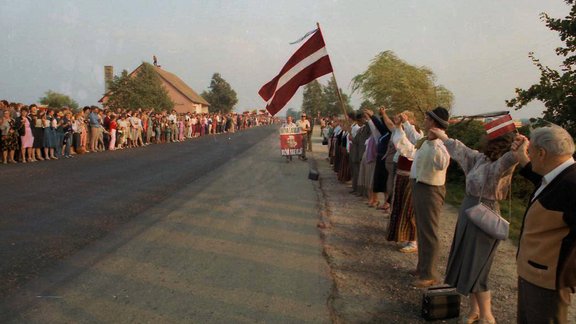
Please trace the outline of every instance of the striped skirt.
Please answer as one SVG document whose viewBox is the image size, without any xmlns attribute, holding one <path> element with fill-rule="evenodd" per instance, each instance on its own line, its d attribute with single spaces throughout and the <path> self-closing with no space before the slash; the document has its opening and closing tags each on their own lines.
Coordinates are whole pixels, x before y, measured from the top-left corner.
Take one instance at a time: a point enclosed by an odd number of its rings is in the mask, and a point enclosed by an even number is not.
<svg viewBox="0 0 576 324">
<path fill-rule="evenodd" d="M 394 196 L 386 240 L 391 241 L 398 242 L 415 241 L 416 239 L 416 225 L 414 211 L 412 203 L 412 185 L 411 187 L 409 176 L 397 174 L 395 181 Z"/>
</svg>

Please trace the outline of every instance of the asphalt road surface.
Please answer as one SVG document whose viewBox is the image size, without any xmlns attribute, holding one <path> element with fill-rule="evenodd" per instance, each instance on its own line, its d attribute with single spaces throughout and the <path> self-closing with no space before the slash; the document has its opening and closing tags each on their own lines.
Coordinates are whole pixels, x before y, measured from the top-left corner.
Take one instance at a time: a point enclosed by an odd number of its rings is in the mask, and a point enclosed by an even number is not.
<svg viewBox="0 0 576 324">
<path fill-rule="evenodd" d="M 209 136 L 189 141 L 113 152 L 93 153 L 71 159 L 22 165 L 7 165 L 0 168 L 0 187 L 2 198 L 0 228 L 0 323 L 193 323 L 268 322 L 279 323 L 332 321 L 328 306 L 332 284 L 316 226 L 319 206 L 317 189 L 307 177 L 309 164 L 296 160 L 287 164 L 279 155 L 277 128 L 270 125 L 232 134 Z"/>
</svg>

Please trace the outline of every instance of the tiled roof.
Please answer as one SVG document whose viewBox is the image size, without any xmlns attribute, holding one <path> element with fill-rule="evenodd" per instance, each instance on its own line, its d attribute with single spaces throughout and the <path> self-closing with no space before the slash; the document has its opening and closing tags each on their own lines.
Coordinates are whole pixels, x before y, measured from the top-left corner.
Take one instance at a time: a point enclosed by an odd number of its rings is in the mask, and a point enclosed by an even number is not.
<svg viewBox="0 0 576 324">
<path fill-rule="evenodd" d="M 198 103 L 209 106 L 210 105 L 204 98 L 199 95 L 183 81 L 178 77 L 174 74 L 167 71 L 159 67 L 154 67 L 156 71 L 162 79 L 169 83 L 173 86 L 184 95 L 193 102 Z"/>
<path fill-rule="evenodd" d="M 202 104 L 207 106 L 211 106 L 204 98 L 199 95 L 183 81 L 178 77 L 174 74 L 155 66 L 154 69 L 162 79 L 166 82 L 170 84 L 180 92 L 192 102 Z M 131 77 L 135 73 L 142 67 L 144 63 L 143 63 L 130 73 Z M 110 94 L 106 93 L 98 102 L 102 102 L 104 98 Z"/>
</svg>

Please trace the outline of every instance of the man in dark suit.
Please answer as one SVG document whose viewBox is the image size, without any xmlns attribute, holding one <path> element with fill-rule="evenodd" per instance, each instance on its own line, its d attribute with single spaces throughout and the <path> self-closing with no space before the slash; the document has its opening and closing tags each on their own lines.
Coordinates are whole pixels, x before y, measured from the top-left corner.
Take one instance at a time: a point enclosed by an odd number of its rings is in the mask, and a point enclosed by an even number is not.
<svg viewBox="0 0 576 324">
<path fill-rule="evenodd" d="M 570 302 L 570 294 L 575 292 L 576 282 L 576 165 L 572 156 L 575 150 L 574 141 L 567 131 L 557 126 L 539 128 L 532 131 L 530 142 L 526 138 L 513 144 L 512 148 L 523 168 L 520 173 L 534 184 L 537 189 L 532 195 L 524 217 L 517 256 L 518 288 L 518 323 L 568 323 L 567 312 Z"/>
</svg>

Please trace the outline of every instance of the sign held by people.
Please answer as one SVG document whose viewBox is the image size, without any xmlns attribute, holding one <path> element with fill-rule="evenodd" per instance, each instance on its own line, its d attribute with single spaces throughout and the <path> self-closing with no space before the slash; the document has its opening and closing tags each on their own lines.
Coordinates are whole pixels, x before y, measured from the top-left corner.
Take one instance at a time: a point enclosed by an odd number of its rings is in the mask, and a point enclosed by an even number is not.
<svg viewBox="0 0 576 324">
<path fill-rule="evenodd" d="M 291 156 L 295 155 L 298 156 L 303 153 L 302 136 L 299 127 L 280 127 L 280 147 L 282 156 Z"/>
</svg>

